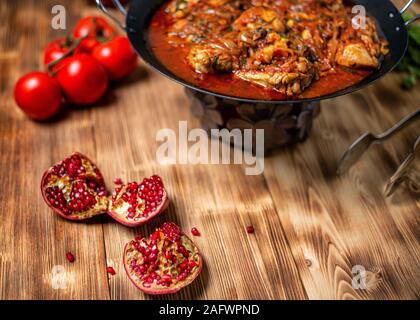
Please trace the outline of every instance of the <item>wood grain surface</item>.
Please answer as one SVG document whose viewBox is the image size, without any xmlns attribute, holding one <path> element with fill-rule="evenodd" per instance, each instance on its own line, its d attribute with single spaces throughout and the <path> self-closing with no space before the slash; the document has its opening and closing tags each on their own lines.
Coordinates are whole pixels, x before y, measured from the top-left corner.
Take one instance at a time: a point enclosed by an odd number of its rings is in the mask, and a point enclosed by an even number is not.
<svg viewBox="0 0 420 320">
<path fill-rule="evenodd" d="M 157 298 L 164 299 L 420 299 L 419 197 L 403 186 L 391 199 L 383 196 L 383 184 L 405 157 L 420 132 L 417 123 L 383 145 L 375 145 L 349 173 L 341 177 L 334 175 L 338 160 L 348 145 L 365 131 L 382 132 L 401 118 L 419 107 L 420 90 L 402 91 L 398 85 L 402 75 L 390 74 L 369 88 L 347 96 L 323 102 L 321 112 L 307 141 L 299 145 L 278 151 L 266 158 L 264 175 L 247 177 L 241 165 L 159 165 L 156 160 L 156 132 L 163 128 L 177 129 L 179 120 L 186 120 L 191 128 L 200 125 L 190 114 L 183 88 L 143 66 L 122 83 L 116 84 L 101 102 L 89 108 L 67 107 L 53 122 L 33 123 L 15 106 L 12 95 L 15 81 L 22 73 L 41 68 L 41 51 L 48 41 L 70 32 L 51 28 L 51 6 L 63 3 L 67 11 L 67 29 L 71 30 L 78 18 L 98 11 L 86 1 L 42 0 L 2 0 L 0 6 L 0 169 L 0 299 L 152 299 L 135 289 L 126 276 L 122 264 L 122 250 L 125 243 L 139 233 L 146 235 L 164 220 L 176 221 L 187 233 L 195 225 L 203 235 L 193 238 L 204 255 L 205 267 L 198 280 L 178 294 Z M 171 199 L 167 213 L 145 226 L 134 229 L 127 228 L 102 215 L 87 223 L 65 221 L 57 216 L 44 204 L 38 186 L 44 170 L 76 149 L 95 160 L 110 186 L 116 176 L 126 180 L 139 180 L 154 173 L 162 176 Z M 364 266 L 367 274 L 367 290 L 357 290 L 352 287 L 352 268 L 356 265 Z M 56 289 L 52 284 L 57 274 L 57 266 L 64 267 L 65 286 Z M 77 259 L 71 264 L 66 260 L 66 251 L 72 251 Z M 117 274 L 111 277 L 106 274 L 106 266 L 113 266 Z M 246 225 L 254 225 L 255 234 L 246 234 Z"/>
</svg>

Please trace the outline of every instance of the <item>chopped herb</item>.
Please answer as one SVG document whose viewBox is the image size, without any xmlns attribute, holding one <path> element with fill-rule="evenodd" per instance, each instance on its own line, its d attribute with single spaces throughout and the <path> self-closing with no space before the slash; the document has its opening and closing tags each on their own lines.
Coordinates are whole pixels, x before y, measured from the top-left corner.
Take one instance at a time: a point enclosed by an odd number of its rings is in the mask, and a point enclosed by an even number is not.
<svg viewBox="0 0 420 320">
<path fill-rule="evenodd" d="M 239 61 L 240 66 L 243 67 L 247 64 L 247 60 L 245 56 L 240 56 Z"/>
</svg>

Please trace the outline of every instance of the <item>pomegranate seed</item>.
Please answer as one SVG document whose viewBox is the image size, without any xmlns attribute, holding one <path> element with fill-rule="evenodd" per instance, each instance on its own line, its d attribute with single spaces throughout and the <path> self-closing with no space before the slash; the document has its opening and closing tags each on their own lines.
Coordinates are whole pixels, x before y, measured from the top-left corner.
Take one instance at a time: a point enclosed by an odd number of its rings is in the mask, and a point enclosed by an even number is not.
<svg viewBox="0 0 420 320">
<path fill-rule="evenodd" d="M 139 185 L 137 185 L 139 192 L 135 199 L 137 199 L 137 196 L 144 200 L 144 204 L 143 217 L 147 217 L 149 213 L 157 208 L 162 201 L 163 193 L 163 185 L 159 176 L 152 176 L 152 177 L 143 179 L 142 183 Z"/>
<path fill-rule="evenodd" d="M 178 248 L 179 253 L 180 253 L 186 258 L 190 257 L 189 256 L 189 251 L 182 245 L 181 244 Z"/>
<path fill-rule="evenodd" d="M 108 268 L 107 266 L 107 273 L 112 274 L 110 275 L 115 275 L 116 273 L 113 267 L 109 266 Z"/>
<path fill-rule="evenodd" d="M 164 255 L 167 260 L 171 260 L 172 257 L 172 253 L 168 251 L 167 250 L 164 254 Z"/>
<path fill-rule="evenodd" d="M 89 183 L 87 184 L 89 188 L 94 189 L 96 188 L 96 183 L 92 181 L 89 181 L 91 182 L 87 182 Z"/>
<path fill-rule="evenodd" d="M 255 232 L 253 231 L 255 231 L 253 226 L 251 224 L 249 227 L 248 225 L 246 229 L 247 233 L 251 234 Z"/>
<path fill-rule="evenodd" d="M 64 214 L 70 214 L 71 212 L 67 208 L 67 203 L 62 192 L 62 190 L 60 190 L 58 186 L 53 186 L 55 187 L 48 187 L 46 190 L 47 196 L 48 194 L 47 199 L 53 207 L 62 210 Z"/>
<path fill-rule="evenodd" d="M 178 281 L 182 281 L 185 280 L 185 279 L 187 275 L 184 273 L 182 273 L 178 275 L 177 278 Z"/>
<path fill-rule="evenodd" d="M 122 185 L 123 183 L 122 179 L 121 178 L 117 178 L 114 180 L 114 184 L 118 185 Z"/>
<path fill-rule="evenodd" d="M 161 239 L 160 238 L 160 231 L 156 230 L 158 231 L 153 232 L 150 237 L 150 239 L 155 240 Z"/>
<path fill-rule="evenodd" d="M 74 262 L 75 258 L 73 254 L 71 252 L 67 252 L 66 255 L 67 258 L 69 262 L 72 262 L 70 263 Z"/>
<path fill-rule="evenodd" d="M 138 184 L 135 182 L 130 182 L 128 185 L 128 189 L 133 192 L 135 192 L 138 187 Z"/>
<path fill-rule="evenodd" d="M 188 262 L 189 261 L 185 260 L 183 262 L 179 264 L 179 268 L 182 270 L 185 270 L 187 268 Z"/>
<path fill-rule="evenodd" d="M 194 227 L 191 229 L 191 233 L 195 236 L 200 236 L 200 233 L 196 227 Z"/>
<path fill-rule="evenodd" d="M 181 230 L 178 226 L 173 223 L 169 222 L 165 222 L 161 228 L 165 236 L 166 237 L 173 242 L 177 242 L 180 239 L 181 235 Z"/>
<path fill-rule="evenodd" d="M 161 280 L 164 282 L 172 282 L 172 278 L 171 275 L 167 274 L 163 275 Z"/>
</svg>

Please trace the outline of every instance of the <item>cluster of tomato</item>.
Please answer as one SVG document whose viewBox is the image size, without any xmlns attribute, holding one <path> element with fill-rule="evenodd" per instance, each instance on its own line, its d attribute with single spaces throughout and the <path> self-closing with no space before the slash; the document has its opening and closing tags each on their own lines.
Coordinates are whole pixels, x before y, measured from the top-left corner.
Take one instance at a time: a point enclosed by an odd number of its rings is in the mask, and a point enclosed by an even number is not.
<svg viewBox="0 0 420 320">
<path fill-rule="evenodd" d="M 137 67 L 137 56 L 126 36 L 117 36 L 115 30 L 103 17 L 88 16 L 80 20 L 70 36 L 66 38 L 61 38 L 49 43 L 44 52 L 44 63 L 48 72 L 32 72 L 25 75 L 16 82 L 14 93 L 15 101 L 20 108 L 31 118 L 35 120 L 47 120 L 56 114 L 62 105 L 63 97 L 69 102 L 76 105 L 88 105 L 97 102 L 107 91 L 109 81 L 120 80 L 132 72 Z"/>
</svg>

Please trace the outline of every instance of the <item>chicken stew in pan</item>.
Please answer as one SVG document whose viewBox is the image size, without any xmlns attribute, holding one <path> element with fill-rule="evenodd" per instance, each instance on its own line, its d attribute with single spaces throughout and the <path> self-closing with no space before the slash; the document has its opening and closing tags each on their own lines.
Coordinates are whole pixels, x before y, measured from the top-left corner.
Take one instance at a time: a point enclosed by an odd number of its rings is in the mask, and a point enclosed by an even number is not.
<svg viewBox="0 0 420 320">
<path fill-rule="evenodd" d="M 195 85 L 214 92 L 237 97 L 267 100 L 276 100 L 310 98 L 318 97 L 338 91 L 359 82 L 379 66 L 383 56 L 388 54 L 387 41 L 379 36 L 374 18 L 367 17 L 364 28 L 355 29 L 352 23 L 353 15 L 350 7 L 342 0 L 169 0 L 157 11 L 151 21 L 148 35 L 153 52 L 162 63 L 174 74 Z"/>
</svg>

